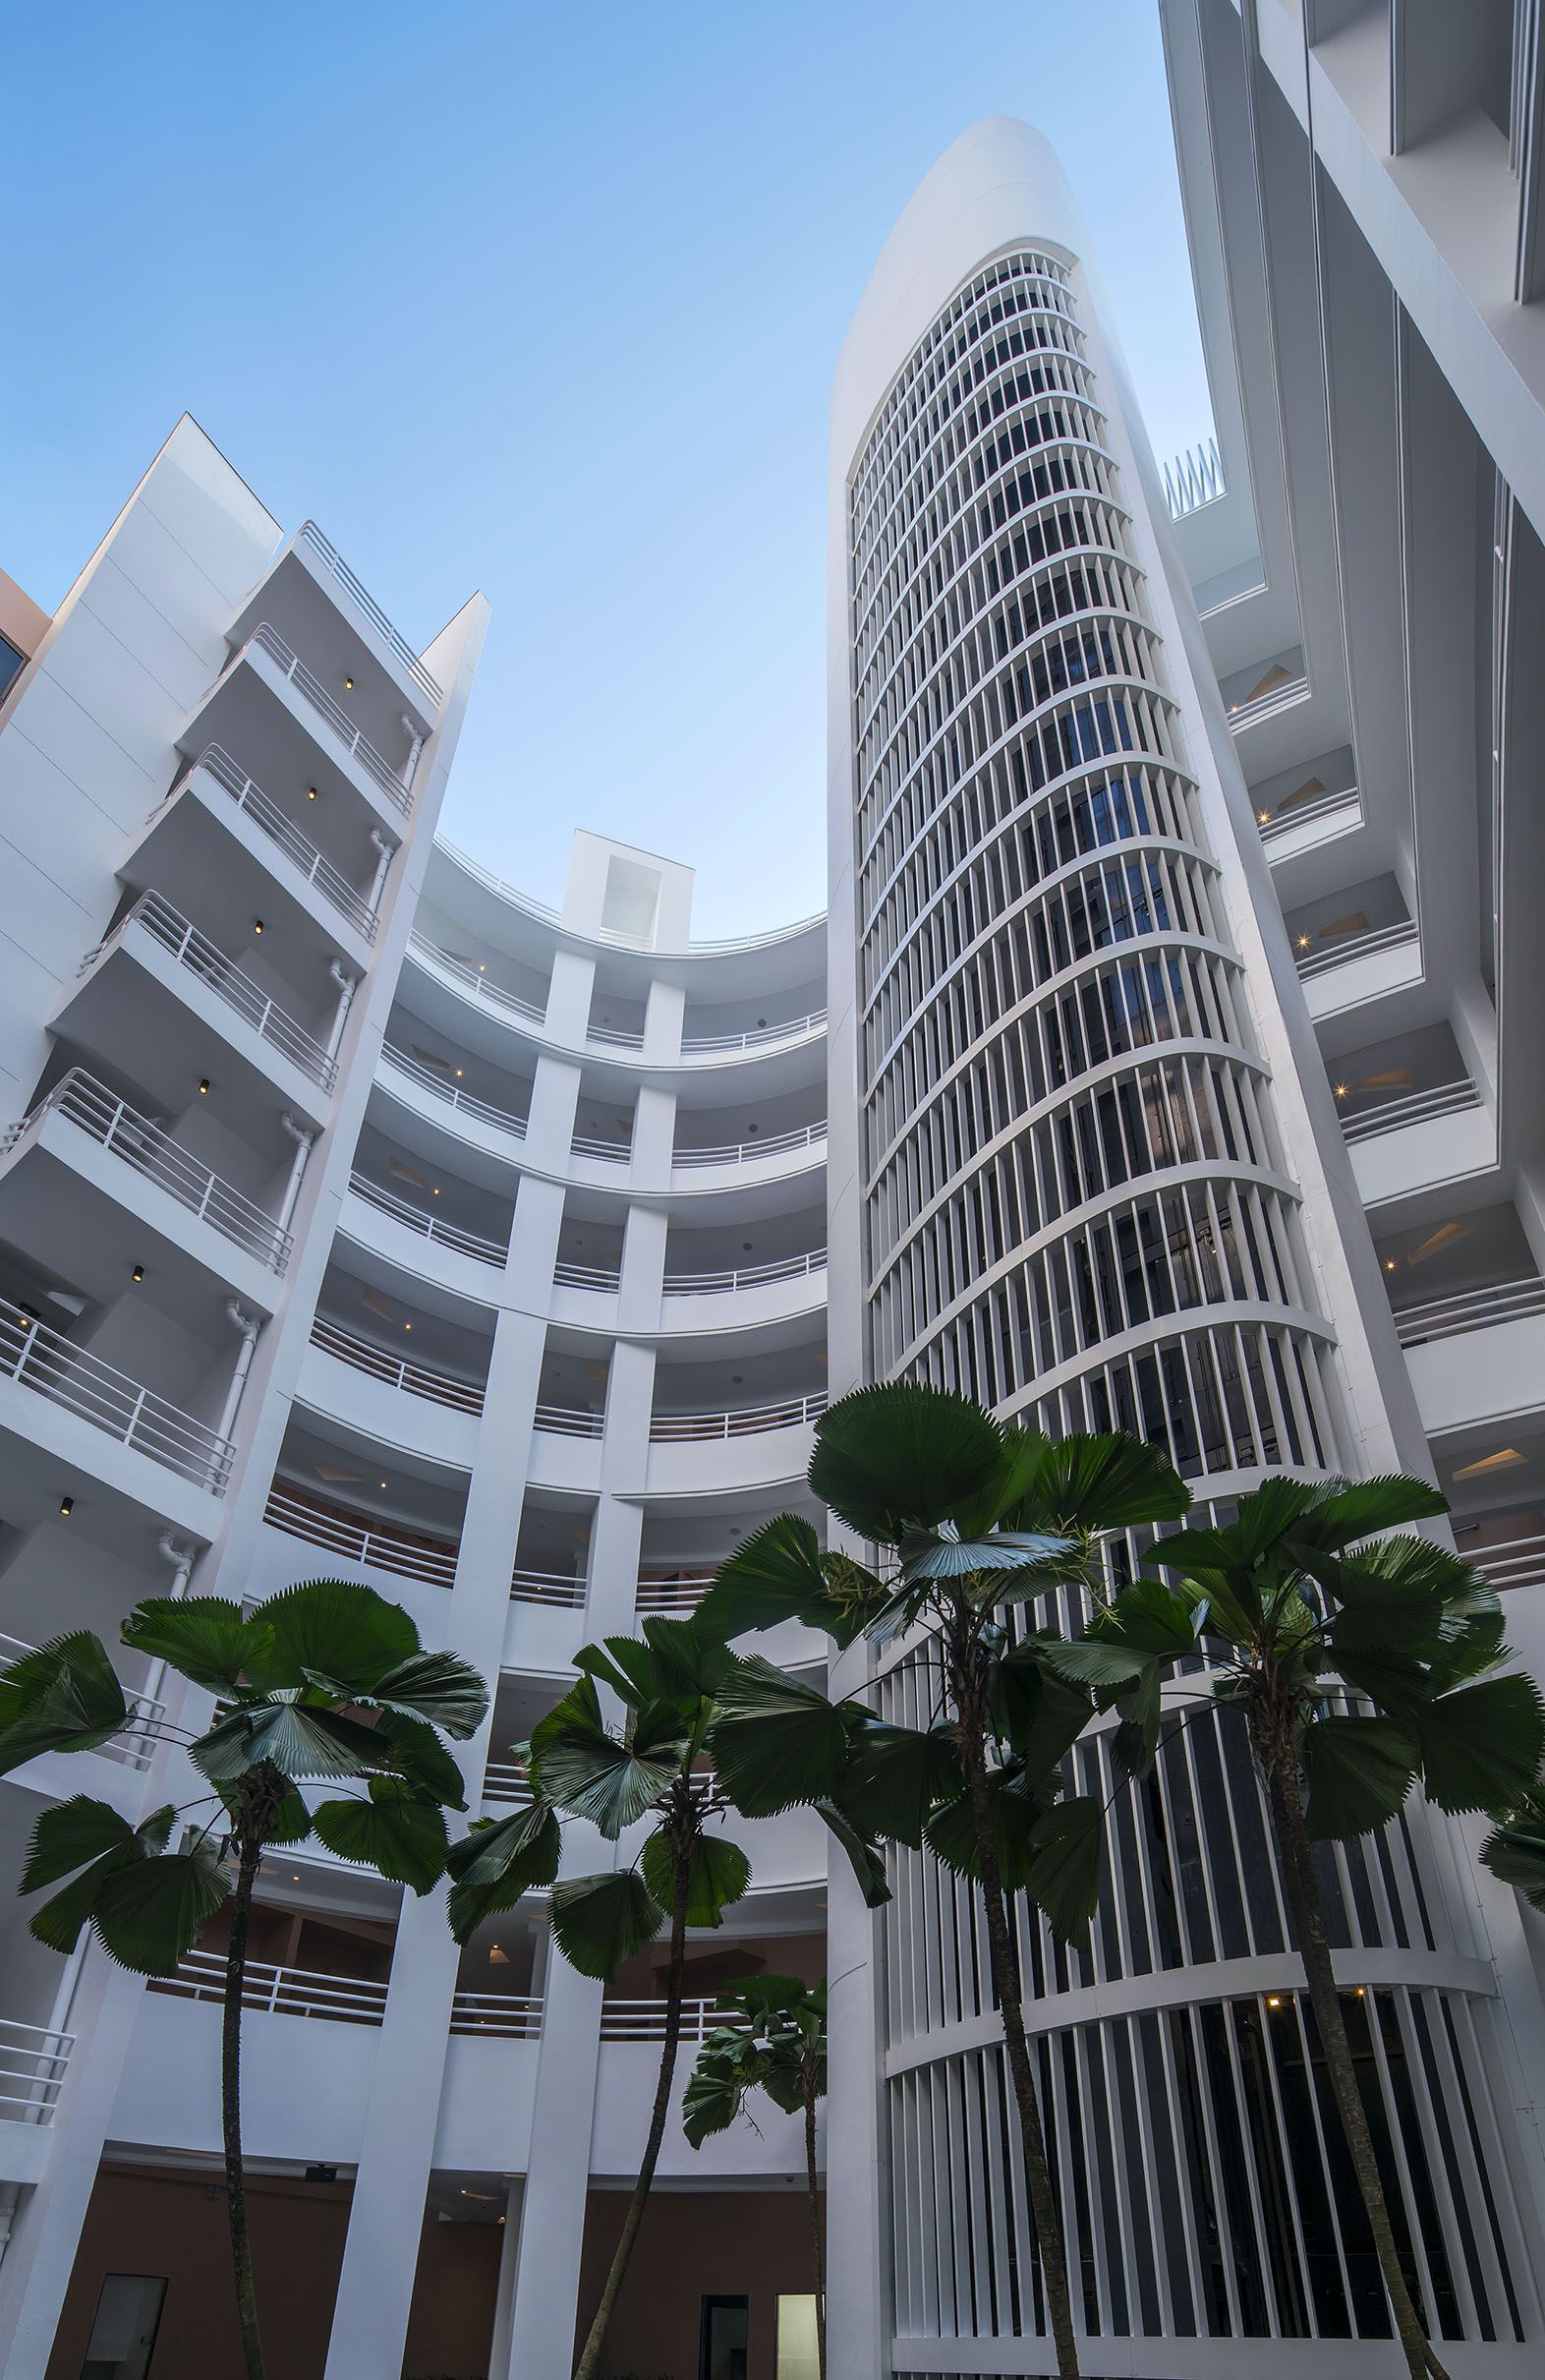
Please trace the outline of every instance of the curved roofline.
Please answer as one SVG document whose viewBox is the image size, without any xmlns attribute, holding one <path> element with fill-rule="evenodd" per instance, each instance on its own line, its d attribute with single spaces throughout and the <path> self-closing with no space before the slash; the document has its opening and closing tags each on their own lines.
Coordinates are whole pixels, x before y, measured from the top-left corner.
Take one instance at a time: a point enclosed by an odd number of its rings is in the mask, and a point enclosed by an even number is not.
<svg viewBox="0 0 1545 2380">
<path fill-rule="evenodd" d="M 818 911 L 785 925 L 743 936 L 692 939 L 683 945 L 658 944 L 607 931 L 592 932 L 573 924 L 557 909 L 529 895 L 496 874 L 469 852 L 442 836 L 435 835 L 433 850 L 519 911 L 570 940 L 598 950 L 620 951 L 644 957 L 666 958 L 692 958 L 752 952 L 774 947 L 826 929 L 826 910 Z"/>
</svg>

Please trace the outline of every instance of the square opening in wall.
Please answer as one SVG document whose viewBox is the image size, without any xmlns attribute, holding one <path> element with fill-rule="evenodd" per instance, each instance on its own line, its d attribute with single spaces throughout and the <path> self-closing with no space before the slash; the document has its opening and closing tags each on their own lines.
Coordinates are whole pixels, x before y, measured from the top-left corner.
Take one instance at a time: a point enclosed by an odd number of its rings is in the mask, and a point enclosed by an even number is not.
<svg viewBox="0 0 1545 2380">
<path fill-rule="evenodd" d="M 614 855 L 608 861 L 601 916 L 602 931 L 652 945 L 656 934 L 662 878 L 659 870 Z"/>
</svg>

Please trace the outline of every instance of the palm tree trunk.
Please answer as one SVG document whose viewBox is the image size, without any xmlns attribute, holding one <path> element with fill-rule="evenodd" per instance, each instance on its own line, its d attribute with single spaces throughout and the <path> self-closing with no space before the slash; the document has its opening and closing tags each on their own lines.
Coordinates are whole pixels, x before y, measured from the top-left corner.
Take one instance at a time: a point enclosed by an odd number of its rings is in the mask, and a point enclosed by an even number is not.
<svg viewBox="0 0 1545 2380">
<path fill-rule="evenodd" d="M 664 2038 L 658 2078 L 644 2157 L 606 2280 L 574 2375 L 574 2380 L 593 2380 L 641 2226 L 652 2185 L 667 2117 L 680 2035 L 688 1891 L 693 1843 L 689 1839 L 676 1846 Z"/>
<path fill-rule="evenodd" d="M 967 1651 L 952 1650 L 950 1662 L 961 1757 L 971 1800 L 992 1970 L 1002 2020 L 1006 2055 L 1017 2107 L 1026 2176 L 1059 2380 L 1079 2380 L 1079 2364 L 1060 2226 L 1023 2018 L 1019 1980 L 997 1855 L 986 1757 L 986 1687 L 975 1643 Z"/>
<path fill-rule="evenodd" d="M 1305 1822 L 1289 1717 L 1270 1706 L 1255 1706 L 1250 1714 L 1252 1741 L 1262 1764 L 1295 1942 L 1304 1966 L 1309 1998 L 1337 2109 L 1371 2230 L 1394 2323 L 1411 2380 L 1449 2380 L 1429 2343 L 1402 2272 L 1335 1979 L 1324 1909 Z"/>
<path fill-rule="evenodd" d="M 261 1846 L 243 1833 L 238 1836 L 239 1858 L 223 1996 L 221 2078 L 221 2112 L 230 2239 L 238 2317 L 246 2380 L 265 2380 L 265 2367 L 258 2324 L 245 2190 L 240 2103 L 240 2048 L 243 1994 L 253 1889 L 261 1858 Z"/>
<path fill-rule="evenodd" d="M 804 2125 L 807 2180 L 813 2250 L 818 2361 L 818 2380 L 826 2380 L 825 2248 L 817 2162 L 817 2100 L 813 2071 L 806 2087 L 804 2102 Z"/>
</svg>

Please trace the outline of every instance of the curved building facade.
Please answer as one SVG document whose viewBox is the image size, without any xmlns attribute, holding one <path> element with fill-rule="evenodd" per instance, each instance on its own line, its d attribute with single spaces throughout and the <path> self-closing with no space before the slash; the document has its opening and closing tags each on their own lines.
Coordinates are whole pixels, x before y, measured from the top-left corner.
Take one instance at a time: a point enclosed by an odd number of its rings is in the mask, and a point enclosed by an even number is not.
<svg viewBox="0 0 1545 2380">
<path fill-rule="evenodd" d="M 831 464 L 832 1383 L 905 1377 L 962 1391 L 1050 1432 L 1124 1427 L 1165 1448 L 1202 1505 L 1225 1503 L 1273 1468 L 1350 1473 L 1425 1462 L 1370 1250 L 1340 1228 L 1301 999 L 1219 701 L 1079 221 L 1049 149 L 1023 126 L 992 120 L 963 137 L 926 179 L 878 264 L 839 368 Z M 1246 1746 L 1232 1725 L 1184 1715 L 1177 1694 L 1154 1778 L 1126 1788 L 1098 1730 L 1076 1748 L 1078 1784 L 1111 1803 L 1115 1857 L 1088 1954 L 1067 1953 L 1020 1912 L 1020 1959 L 1089 2370 L 1298 2369 L 1305 2340 L 1384 2339 L 1389 2326 L 1360 2206 L 1333 2131 Z M 999 2033 L 972 1898 L 919 1854 L 898 1853 L 890 1907 L 871 1922 L 833 1878 L 833 1952 L 843 2071 L 879 2075 L 874 2107 L 833 2127 L 832 2217 L 845 2225 L 865 2171 L 880 2175 L 877 2265 L 851 2370 L 1039 2372 L 1050 2353 Z M 1523 2370 L 1542 2334 L 1531 2139 L 1519 2127 L 1483 1905 L 1458 1827 L 1416 1809 L 1381 1841 L 1339 1854 L 1327 1876 L 1359 2053 L 1419 2290 L 1438 2334 L 1490 2351 L 1465 2369 Z M 883 1710 L 923 1724 L 939 1698 L 926 1645 L 892 1649 L 866 1680 Z"/>
</svg>

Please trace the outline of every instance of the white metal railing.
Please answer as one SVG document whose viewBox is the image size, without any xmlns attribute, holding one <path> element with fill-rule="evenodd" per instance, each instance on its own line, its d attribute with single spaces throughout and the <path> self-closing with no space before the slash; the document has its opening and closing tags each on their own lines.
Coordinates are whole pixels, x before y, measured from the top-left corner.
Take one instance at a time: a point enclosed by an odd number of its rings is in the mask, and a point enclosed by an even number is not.
<svg viewBox="0 0 1545 2380">
<path fill-rule="evenodd" d="M 407 642 L 315 521 L 305 521 L 299 536 L 319 558 L 380 637 L 394 657 L 436 710 L 444 700 L 441 688 Z"/>
<path fill-rule="evenodd" d="M 219 1495 L 225 1491 L 234 1452 L 230 1441 L 83 1347 L 74 1345 L 7 1300 L 0 1300 L 0 1378 L 8 1378 L 91 1423 L 124 1444 Z"/>
<path fill-rule="evenodd" d="M 248 642 L 264 652 L 307 702 L 315 710 L 347 752 L 401 813 L 408 814 L 412 801 L 412 786 L 358 727 L 270 623 L 262 622 Z"/>
<path fill-rule="evenodd" d="M 784 1132 L 753 1137 L 737 1143 L 699 1147 L 676 1146 L 672 1154 L 672 1166 L 678 1170 L 714 1165 L 741 1163 L 751 1159 L 812 1147 L 826 1140 L 828 1123 L 824 1119 L 818 1123 Z"/>
<path fill-rule="evenodd" d="M 586 1038 L 589 1043 L 604 1047 L 614 1047 L 632 1051 L 641 1051 L 644 1044 L 644 1031 L 642 1026 L 617 1028 L 603 1025 L 587 1024 Z"/>
<path fill-rule="evenodd" d="M 329 1507 L 276 1478 L 269 1490 L 263 1521 L 284 1533 L 359 1563 L 414 1580 L 448 1587 L 453 1584 L 458 1551 L 457 1545 Z"/>
<path fill-rule="evenodd" d="M 317 1313 L 314 1316 L 311 1333 L 312 1344 L 357 1369 L 414 1396 L 473 1414 L 482 1414 L 485 1402 L 484 1387 L 390 1356 L 373 1345 L 346 1331 Z"/>
<path fill-rule="evenodd" d="M 694 1610 L 715 1582 L 714 1572 L 660 1578 L 639 1577 L 636 1591 L 636 1609 L 642 1612 L 679 1613 Z"/>
<path fill-rule="evenodd" d="M 341 873 L 219 745 L 210 745 L 201 752 L 193 768 L 209 776 L 297 868 L 368 941 L 374 941 L 378 920 L 370 905 Z M 185 776 L 165 798 L 169 803 L 189 780 Z"/>
<path fill-rule="evenodd" d="M 1409 1126 L 1468 1110 L 1480 1104 L 1478 1089 L 1468 1078 L 1389 1099 L 1374 1107 L 1342 1118 L 1342 1130 L 1345 1140 L 1350 1145 Z"/>
<path fill-rule="evenodd" d="M 350 1190 L 366 1202 L 427 1238 L 476 1259 L 502 1268 L 507 1257 L 507 1246 L 456 1226 L 413 1206 L 377 1186 L 357 1170 L 350 1173 Z"/>
<path fill-rule="evenodd" d="M 568 1572 L 555 1572 L 517 1564 L 512 1573 L 510 1595 L 512 1600 L 575 1607 L 585 1604 L 588 1592 L 586 1581 Z"/>
<path fill-rule="evenodd" d="M 530 1772 L 524 1764 L 512 1761 L 491 1761 L 486 1766 L 482 1795 L 483 1804 L 506 1807 L 525 1807 L 533 1801 Z"/>
<path fill-rule="evenodd" d="M 660 2042 L 665 2036 L 666 2009 L 663 2000 L 621 1998 L 602 2001 L 600 2038 L 605 2042 Z M 721 2026 L 743 2027 L 748 2021 L 732 2011 L 719 2011 L 713 1997 L 683 1999 L 680 2037 L 683 2042 L 700 2043 Z"/>
<path fill-rule="evenodd" d="M 709 1056 L 751 1050 L 805 1036 L 825 1027 L 828 1020 L 828 1011 L 823 1008 L 798 1017 L 752 1028 L 736 1033 L 710 1035 L 683 1035 L 680 1049 L 683 1056 Z"/>
<path fill-rule="evenodd" d="M 1307 980 L 1351 959 L 1415 941 L 1418 929 L 1413 920 L 1403 919 L 1393 924 L 1337 937 L 1324 947 L 1304 949 L 1295 944 L 1294 961 L 1300 980 Z"/>
<path fill-rule="evenodd" d="M 714 1271 L 666 1273 L 663 1279 L 663 1291 L 666 1296 L 689 1296 L 733 1291 L 766 1283 L 800 1278 L 826 1269 L 828 1259 L 826 1248 L 821 1248 L 797 1256 L 772 1260 L 757 1265 Z"/>
<path fill-rule="evenodd" d="M 166 1705 L 158 1699 L 145 1696 L 126 1697 L 129 1712 L 121 1732 L 96 1748 L 104 1756 L 142 1772 L 149 1767 L 154 1749 L 154 1738 L 148 1731 L 166 1715 Z M 37 1646 L 0 1631 L 0 1669 L 8 1669 L 16 1662 L 38 1652 Z"/>
<path fill-rule="evenodd" d="M 571 1408 L 549 1403 L 538 1403 L 533 1423 L 537 1429 L 563 1435 L 591 1438 L 600 1438 L 603 1433 L 603 1416 L 601 1412 Z"/>
<path fill-rule="evenodd" d="M 1172 518 L 1179 519 L 1222 497 L 1228 492 L 1216 437 L 1211 435 L 1163 464 L 1162 473 L 1166 498 Z"/>
<path fill-rule="evenodd" d="M 496 2037 L 535 2040 L 541 2035 L 543 1999 L 527 1995 L 482 1994 L 460 1991 L 454 1994 L 449 2031 L 453 2035 L 488 2034 Z"/>
<path fill-rule="evenodd" d="M 590 1266 L 559 1259 L 554 1266 L 554 1280 L 556 1284 L 603 1294 L 614 1294 L 620 1287 L 620 1266 Z"/>
<path fill-rule="evenodd" d="M 416 930 L 409 936 L 409 948 L 417 954 L 431 958 L 477 996 L 493 1006 L 517 1016 L 526 1022 L 544 1026 L 546 1014 L 542 1007 L 507 990 L 490 979 L 483 966 L 447 950 Z"/>
<path fill-rule="evenodd" d="M 627 1166 L 632 1162 L 632 1142 L 619 1142 L 603 1139 L 597 1136 L 577 1133 L 571 1137 L 570 1155 Z"/>
<path fill-rule="evenodd" d="M 1469 1332 L 1545 1310 L 1545 1279 L 1531 1278 L 1456 1294 L 1397 1311 L 1394 1316 L 1401 1346 L 1409 1348 L 1435 1340 Z"/>
<path fill-rule="evenodd" d="M 293 1243 L 290 1233 L 280 1228 L 261 1208 L 195 1159 L 155 1124 L 141 1115 L 82 1069 L 72 1069 L 25 1120 L 8 1128 L 2 1146 L 7 1153 L 50 1114 L 58 1114 L 244 1249 L 259 1258 L 273 1273 L 283 1274 Z"/>
<path fill-rule="evenodd" d="M 383 1043 L 381 1054 L 394 1068 L 446 1103 L 479 1121 L 486 1123 L 516 1137 L 525 1137 L 528 1121 L 466 1092 L 452 1080 L 448 1080 L 389 1043 Z"/>
<path fill-rule="evenodd" d="M 75 2040 L 75 2035 L 0 2016 L 0 2117 L 13 2121 L 50 2122 Z"/>
<path fill-rule="evenodd" d="M 733 1438 L 814 1422 L 826 1409 L 828 1399 L 824 1391 L 771 1403 L 713 1414 L 690 1413 L 686 1414 L 657 1413 L 651 1417 L 650 1438 L 658 1442 Z"/>
<path fill-rule="evenodd" d="M 344 1977 L 302 1968 L 248 1961 L 244 1976 L 242 2003 L 245 2010 L 379 2026 L 383 2021 L 388 1987 L 386 1981 Z M 185 1954 L 173 1976 L 150 1978 L 147 1989 L 204 2003 L 223 2001 L 227 1962 L 224 1953 L 196 1949 Z"/>
<path fill-rule="evenodd" d="M 1545 1585 L 1545 1534 L 1538 1534 L 1468 1548 L 1461 1542 L 1459 1548 L 1461 1558 L 1483 1573 L 1499 1592 Z"/>
<path fill-rule="evenodd" d="M 1265 844 L 1293 829 L 1346 809 L 1360 809 L 1360 794 L 1355 786 L 1293 803 L 1290 807 L 1258 820 L 1260 839 Z"/>
<path fill-rule="evenodd" d="M 82 961 L 79 972 L 84 974 L 138 923 L 179 963 L 210 989 L 263 1038 L 325 1090 L 333 1088 L 337 1065 L 324 1047 L 242 969 L 154 890 L 142 895 L 120 922 Z"/>
</svg>

